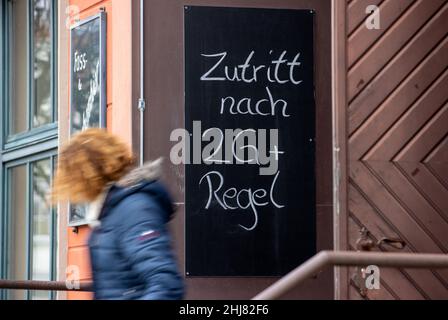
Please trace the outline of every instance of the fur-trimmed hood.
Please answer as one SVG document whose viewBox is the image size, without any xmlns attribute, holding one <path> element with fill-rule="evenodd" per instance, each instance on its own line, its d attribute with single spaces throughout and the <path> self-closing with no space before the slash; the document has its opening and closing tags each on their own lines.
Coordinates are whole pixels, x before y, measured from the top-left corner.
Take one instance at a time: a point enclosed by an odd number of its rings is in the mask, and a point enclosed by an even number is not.
<svg viewBox="0 0 448 320">
<path fill-rule="evenodd" d="M 91 227 L 96 227 L 100 225 L 101 215 L 105 206 L 106 198 L 108 201 L 108 206 L 114 206 L 125 197 L 136 192 L 142 191 L 142 189 L 146 189 L 149 184 L 153 183 L 159 179 L 161 175 L 161 166 L 164 159 L 160 158 L 158 160 L 147 163 L 140 167 L 138 167 L 132 170 L 118 181 L 114 183 L 107 185 L 103 192 L 98 196 L 96 200 L 89 204 L 86 219 L 88 223 Z M 163 205 L 171 207 L 171 201 L 169 198 L 168 193 L 161 198 L 167 198 Z M 170 211 L 170 215 L 172 212 L 172 208 L 166 208 Z M 167 192 L 163 190 L 154 190 L 160 192 Z"/>
<path fill-rule="evenodd" d="M 132 170 L 118 181 L 116 185 L 120 187 L 127 188 L 131 187 L 144 181 L 148 181 L 155 180 L 159 179 L 161 175 L 161 168 L 163 160 L 164 159 L 160 158 L 154 161 L 148 162 L 140 167 L 138 167 Z"/>
</svg>

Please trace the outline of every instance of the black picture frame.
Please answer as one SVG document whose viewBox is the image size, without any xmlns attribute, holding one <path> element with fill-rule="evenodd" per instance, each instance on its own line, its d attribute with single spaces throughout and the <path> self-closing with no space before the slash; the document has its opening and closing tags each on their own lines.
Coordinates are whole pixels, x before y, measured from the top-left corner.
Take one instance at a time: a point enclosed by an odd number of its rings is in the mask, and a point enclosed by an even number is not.
<svg viewBox="0 0 448 320">
<path fill-rule="evenodd" d="M 107 16 L 105 12 L 101 12 L 76 23 L 70 28 L 70 110 L 69 114 L 70 122 L 70 136 L 88 128 L 106 128 L 107 90 L 106 40 Z M 70 204 L 69 209 L 68 222 L 68 226 L 75 227 L 87 224 L 86 215 L 88 209 L 88 205 L 78 205 Z"/>
<path fill-rule="evenodd" d="M 229 163 L 194 163 L 194 155 L 185 166 L 185 272 L 187 277 L 276 277 L 283 276 L 316 254 L 316 168 L 315 159 L 316 137 L 315 62 L 315 10 L 185 6 L 184 11 L 185 75 L 185 128 L 192 139 L 191 146 L 196 142 L 194 123 L 199 121 L 201 128 L 196 130 L 201 133 L 216 127 L 221 133 L 228 129 L 239 129 L 252 131 L 278 129 L 279 135 L 277 149 L 282 151 L 278 161 L 277 176 L 262 176 L 257 165 Z M 270 79 L 268 65 L 286 58 L 291 63 L 295 57 L 300 57 L 299 73 L 300 85 L 291 80 L 282 83 Z M 287 103 L 288 115 L 277 113 L 268 115 L 256 113 L 255 102 L 269 103 L 269 99 Z M 263 65 L 257 79 L 249 70 L 247 76 L 254 79 L 243 81 L 243 74 L 236 78 L 235 66 L 242 65 L 249 60 L 253 67 Z M 231 111 L 228 102 L 224 110 L 222 101 L 231 101 L 228 97 L 234 98 L 235 104 L 239 101 L 252 101 L 252 112 L 235 108 Z M 266 195 L 256 209 L 247 204 L 248 193 L 257 189 Z M 283 81 L 289 77 L 290 71 L 284 68 L 278 74 Z M 227 143 L 222 134 L 219 147 L 214 150 L 223 150 Z M 237 192 L 247 196 L 242 198 L 243 206 L 234 199 Z M 208 142 L 199 141 L 201 152 Z M 225 74 L 225 68 L 228 64 L 231 76 Z"/>
</svg>

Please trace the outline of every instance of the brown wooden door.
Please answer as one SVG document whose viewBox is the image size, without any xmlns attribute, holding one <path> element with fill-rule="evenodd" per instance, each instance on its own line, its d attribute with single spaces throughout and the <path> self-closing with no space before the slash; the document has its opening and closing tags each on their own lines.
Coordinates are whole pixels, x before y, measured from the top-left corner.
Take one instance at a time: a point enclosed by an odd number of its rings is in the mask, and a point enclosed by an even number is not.
<svg viewBox="0 0 448 320">
<path fill-rule="evenodd" d="M 402 239 L 407 244 L 403 252 L 448 253 L 448 58 L 448 4 L 446 0 L 417 1 L 407 0 L 387 0 L 383 1 L 355 0 L 348 3 L 348 81 L 349 173 L 349 214 L 348 223 L 350 248 L 355 250 L 360 228 L 366 227 L 375 242 L 384 237 Z M 367 297 L 371 299 L 430 299 L 439 298 L 448 299 L 448 271 L 381 269 L 381 290 L 368 290 Z M 379 4 L 381 30 L 368 30 L 362 21 L 366 16 L 365 9 L 369 4 Z M 361 298 L 356 287 L 356 282 L 351 283 L 349 298 Z M 389 246 L 374 250 L 397 251 Z"/>
<path fill-rule="evenodd" d="M 267 0 L 247 1 L 239 0 L 223 1 L 203 0 L 192 1 L 170 0 L 146 0 L 145 18 L 146 42 L 145 65 L 146 83 L 145 90 L 148 106 L 145 119 L 146 159 L 153 159 L 163 155 L 167 160 L 165 164 L 165 180 L 174 194 L 179 208 L 173 227 L 180 266 L 184 267 L 184 167 L 169 164 L 169 154 L 171 146 L 169 138 L 172 130 L 184 127 L 184 62 L 183 17 L 185 5 L 198 5 L 244 7 L 312 9 L 316 10 L 316 49 L 315 66 L 316 70 L 317 154 L 317 251 L 333 248 L 332 231 L 332 168 L 331 87 L 331 80 L 328 74 L 331 69 L 331 0 Z M 276 280 L 275 278 L 187 278 L 188 299 L 234 299 L 251 298 Z M 290 298 L 314 298 L 333 299 L 333 271 L 329 269 L 303 285 L 288 296 Z M 134 28 L 134 43 L 138 44 L 138 24 Z M 137 78 L 138 65 L 134 69 Z M 138 126 L 134 125 L 134 131 L 138 130 Z"/>
</svg>

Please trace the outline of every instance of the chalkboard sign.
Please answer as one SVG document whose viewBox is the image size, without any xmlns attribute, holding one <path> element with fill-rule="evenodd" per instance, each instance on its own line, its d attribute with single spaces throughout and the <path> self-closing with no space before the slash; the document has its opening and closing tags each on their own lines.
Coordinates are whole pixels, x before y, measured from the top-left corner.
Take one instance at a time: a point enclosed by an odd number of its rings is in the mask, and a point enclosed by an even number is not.
<svg viewBox="0 0 448 320">
<path fill-rule="evenodd" d="M 70 131 L 72 135 L 87 128 L 100 127 L 106 127 L 106 12 L 101 13 L 79 22 L 71 27 L 70 38 L 71 69 L 70 76 Z M 85 224 L 85 217 L 87 209 L 87 205 L 72 205 L 70 209 L 69 221 L 69 225 L 73 226 Z"/>
<path fill-rule="evenodd" d="M 315 107 L 314 74 L 314 11 L 304 10 L 249 9 L 188 6 L 185 10 L 185 107 L 187 142 L 185 193 L 186 219 L 186 272 L 188 276 L 283 276 L 316 253 L 315 185 Z"/>
<path fill-rule="evenodd" d="M 105 24 L 106 14 L 102 12 L 99 14 L 82 21 L 71 28 L 71 77 L 70 81 L 71 99 L 70 107 L 71 129 L 72 134 L 85 129 L 93 127 L 101 127 L 105 126 L 106 98 L 106 57 Z"/>
</svg>

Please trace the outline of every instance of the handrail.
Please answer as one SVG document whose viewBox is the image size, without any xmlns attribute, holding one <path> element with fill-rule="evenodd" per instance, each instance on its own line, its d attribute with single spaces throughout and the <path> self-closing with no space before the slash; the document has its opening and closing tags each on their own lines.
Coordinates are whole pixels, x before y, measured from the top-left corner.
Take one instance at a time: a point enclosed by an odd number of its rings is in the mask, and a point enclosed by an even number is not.
<svg viewBox="0 0 448 320">
<path fill-rule="evenodd" d="M 396 253 L 370 252 L 336 251 L 322 251 L 282 278 L 253 298 L 253 300 L 273 300 L 281 297 L 300 284 L 307 279 L 315 275 L 322 269 L 328 266 L 362 266 L 375 265 L 379 267 L 410 268 L 420 268 L 433 269 L 448 268 L 448 255 L 440 254 Z"/>
<path fill-rule="evenodd" d="M 0 280 L 0 289 L 23 290 L 30 290 L 53 291 L 84 291 L 86 292 L 93 291 L 93 287 L 91 282 L 80 282 L 78 286 L 67 285 L 67 282 L 57 281 L 40 281 L 26 280 L 22 281 L 10 280 Z"/>
<path fill-rule="evenodd" d="M 322 251 L 285 276 L 253 298 L 253 300 L 271 300 L 279 298 L 307 279 L 313 276 L 327 266 L 362 266 L 375 265 L 379 267 L 410 268 L 420 268 L 433 269 L 448 268 L 448 255 L 442 254 L 424 254 L 402 253 L 366 252 L 342 251 Z M 25 290 L 62 291 L 83 291 L 88 292 L 93 290 L 91 282 L 79 282 L 79 288 L 71 288 L 66 282 L 48 281 L 30 281 L 0 280 L 0 289 Z"/>
</svg>

